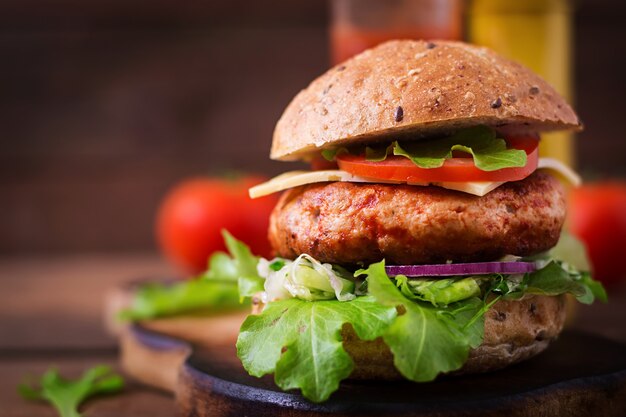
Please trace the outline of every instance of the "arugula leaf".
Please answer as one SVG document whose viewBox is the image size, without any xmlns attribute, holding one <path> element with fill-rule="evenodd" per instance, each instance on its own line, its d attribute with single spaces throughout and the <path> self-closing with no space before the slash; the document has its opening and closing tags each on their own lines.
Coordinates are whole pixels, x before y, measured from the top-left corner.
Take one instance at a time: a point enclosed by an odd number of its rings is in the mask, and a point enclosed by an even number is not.
<svg viewBox="0 0 626 417">
<path fill-rule="evenodd" d="M 510 167 L 522 167 L 526 165 L 527 159 L 526 151 L 514 149 L 507 149 L 506 142 L 502 139 L 497 138 L 494 130 L 485 126 L 479 126 L 459 131 L 448 140 L 458 143 L 451 147 L 452 151 L 460 151 L 472 154 L 476 167 L 484 171 L 492 171 Z"/>
<path fill-rule="evenodd" d="M 422 168 L 436 168 L 440 167 L 444 164 L 445 160 L 452 157 L 450 145 L 446 143 L 439 143 L 439 141 L 430 141 L 426 142 L 420 142 L 406 143 L 401 146 L 398 142 L 394 142 L 393 155 L 402 156 L 408 158 L 416 165 Z"/>
<path fill-rule="evenodd" d="M 581 296 L 577 297 L 578 301 L 585 304 L 592 304 L 596 298 L 604 303 L 608 303 L 608 296 L 606 291 L 603 285 L 598 281 L 592 279 L 591 275 L 587 272 L 582 272 L 580 279 L 581 284 L 585 287 L 585 294 Z"/>
<path fill-rule="evenodd" d="M 510 167 L 522 167 L 526 165 L 527 159 L 525 151 L 514 149 L 507 149 L 506 142 L 502 139 L 497 138 L 494 130 L 485 126 L 478 126 L 461 130 L 449 137 L 419 142 L 405 142 L 401 146 L 398 142 L 394 142 L 393 154 L 406 157 L 416 165 L 422 168 L 437 168 L 442 166 L 446 159 L 452 158 L 452 151 L 461 151 L 472 155 L 476 167 L 484 171 L 492 171 Z"/>
<path fill-rule="evenodd" d="M 322 157 L 328 161 L 331 162 L 335 161 L 335 160 L 337 156 L 342 154 L 349 153 L 348 149 L 344 147 L 338 147 L 340 148 L 328 149 L 322 150 L 321 153 Z"/>
<path fill-rule="evenodd" d="M 62 378 L 55 369 L 50 369 L 41 377 L 39 389 L 34 388 L 29 384 L 25 383 L 18 386 L 18 391 L 25 400 L 41 400 L 50 402 L 58 412 L 61 417 L 80 417 L 78 410 L 79 405 L 87 398 L 95 395 L 119 392 L 124 387 L 124 382 L 121 376 L 113 374 L 109 366 L 100 365 L 86 371 L 79 380 L 69 380 Z"/>
<path fill-rule="evenodd" d="M 523 292 L 531 294 L 556 295 L 567 293 L 574 294 L 580 303 L 590 304 L 597 298 L 604 302 L 607 302 L 607 296 L 602 284 L 592 279 L 589 273 L 585 272 L 580 272 L 572 267 L 568 268 L 566 264 L 558 261 L 551 261 L 547 266 L 532 273 L 527 274 L 523 282 Z"/>
<path fill-rule="evenodd" d="M 470 349 L 478 346 L 482 341 L 484 329 L 484 318 L 469 323 L 483 304 L 479 298 L 474 297 L 451 305 L 447 308 L 435 307 L 431 304 L 407 299 L 388 277 L 382 262 L 370 265 L 368 269 L 356 271 L 355 275 L 367 274 L 368 286 L 371 295 L 380 303 L 387 306 L 400 307 L 404 310 L 404 314 L 398 316 L 383 334 L 383 339 L 393 353 L 395 367 L 408 379 L 419 382 L 434 380 L 438 374 L 459 369 L 467 359 Z"/>
<path fill-rule="evenodd" d="M 393 154 L 393 144 L 386 146 L 382 146 L 371 147 L 367 146 L 365 149 L 365 159 L 368 161 L 379 162 L 385 160 L 389 154 Z"/>
<path fill-rule="evenodd" d="M 269 303 L 261 315 L 248 317 L 242 325 L 237 342 L 237 351 L 244 367 L 250 375 L 260 377 L 273 372 L 276 384 L 284 390 L 299 388 L 304 396 L 314 402 L 325 401 L 339 386 L 340 381 L 348 377 L 354 368 L 353 361 L 342 346 L 341 327 L 347 323 L 351 324 L 359 338 L 366 340 L 372 340 L 382 335 L 396 315 L 396 308 L 386 307 L 376 303 L 372 297 L 364 296 L 343 303 L 336 300 L 310 302 L 292 298 Z"/>
<path fill-rule="evenodd" d="M 505 139 L 497 138 L 495 130 L 486 126 L 476 126 L 460 130 L 451 136 L 425 141 L 407 141 L 400 143 L 396 140 L 389 145 L 379 145 L 371 147 L 365 147 L 365 160 L 377 162 L 383 161 L 390 155 L 402 156 L 411 160 L 417 166 L 428 169 L 442 167 L 446 159 L 453 158 L 453 151 L 458 151 L 470 154 L 473 158 L 475 166 L 484 171 L 492 171 L 512 167 L 524 167 L 527 162 L 527 156 L 525 150 L 508 149 Z M 345 146 L 340 148 L 322 150 L 321 154 L 327 161 L 334 161 L 338 155 L 350 152 Z M 357 147 L 353 152 L 363 153 L 363 147 Z"/>
</svg>

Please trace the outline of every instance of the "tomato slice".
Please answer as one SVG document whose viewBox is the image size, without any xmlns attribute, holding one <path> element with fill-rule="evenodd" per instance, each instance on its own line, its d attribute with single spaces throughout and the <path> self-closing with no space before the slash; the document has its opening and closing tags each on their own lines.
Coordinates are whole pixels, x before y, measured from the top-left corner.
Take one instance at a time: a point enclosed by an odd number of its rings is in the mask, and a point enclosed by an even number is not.
<svg viewBox="0 0 626 417">
<path fill-rule="evenodd" d="M 446 160 L 442 167 L 429 169 L 417 167 L 410 159 L 400 156 L 389 156 L 382 162 L 367 161 L 363 155 L 342 154 L 337 156 L 337 162 L 340 169 L 355 175 L 374 179 L 398 181 L 411 183 L 428 182 L 456 182 L 479 181 L 490 181 L 501 182 L 522 180 L 536 170 L 538 162 L 538 139 L 534 137 L 517 137 L 515 138 L 507 138 L 507 142 L 511 148 L 523 150 L 527 153 L 527 164 L 523 167 L 504 168 L 494 171 L 484 171 L 477 168 L 471 157 L 454 157 Z"/>
</svg>

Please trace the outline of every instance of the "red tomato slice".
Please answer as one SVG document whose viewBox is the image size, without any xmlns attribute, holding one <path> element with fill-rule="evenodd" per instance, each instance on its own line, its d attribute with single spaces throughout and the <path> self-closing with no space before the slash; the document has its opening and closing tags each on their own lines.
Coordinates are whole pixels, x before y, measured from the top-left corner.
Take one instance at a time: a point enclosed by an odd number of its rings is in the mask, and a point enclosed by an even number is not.
<svg viewBox="0 0 626 417">
<path fill-rule="evenodd" d="M 366 161 L 363 155 L 342 154 L 336 157 L 340 169 L 355 175 L 374 179 L 400 181 L 412 183 L 425 182 L 456 182 L 479 181 L 492 181 L 501 182 L 522 180 L 536 170 L 538 162 L 538 139 L 533 137 L 507 139 L 508 144 L 513 148 L 527 151 L 527 164 L 523 167 L 506 168 L 494 171 L 484 171 L 477 168 L 474 164 L 472 158 L 466 157 L 454 157 L 446 160 L 442 167 L 429 169 L 417 167 L 410 159 L 400 156 L 389 156 L 383 162 Z"/>
</svg>

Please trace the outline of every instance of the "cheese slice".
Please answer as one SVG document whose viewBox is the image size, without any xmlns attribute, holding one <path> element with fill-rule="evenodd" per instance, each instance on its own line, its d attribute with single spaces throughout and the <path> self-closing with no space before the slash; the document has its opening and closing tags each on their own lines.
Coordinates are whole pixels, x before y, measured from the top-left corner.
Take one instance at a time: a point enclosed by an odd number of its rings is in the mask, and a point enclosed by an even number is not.
<svg viewBox="0 0 626 417">
<path fill-rule="evenodd" d="M 299 186 L 308 184 L 324 182 L 346 182 L 369 183 L 398 184 L 406 184 L 406 182 L 374 179 L 357 176 L 341 170 L 324 170 L 320 171 L 292 171 L 284 173 L 266 182 L 253 187 L 249 191 L 250 198 L 256 198 Z M 420 182 L 418 183 L 409 183 L 409 185 L 422 186 L 436 185 L 440 187 L 464 192 L 480 196 L 484 195 L 501 185 L 503 182 L 444 182 L 438 183 Z"/>
<path fill-rule="evenodd" d="M 249 189 L 250 198 L 256 198 L 299 186 L 308 184 L 326 182 L 345 182 L 368 183 L 399 184 L 406 184 L 406 182 L 374 179 L 354 175 L 342 170 L 323 170 L 319 171 L 292 171 L 284 173 L 266 182 Z M 436 186 L 452 190 L 459 191 L 478 196 L 483 196 L 505 183 L 488 181 L 483 182 L 469 181 L 467 182 L 428 182 L 408 183 L 409 185 L 422 186 Z M 551 158 L 539 158 L 538 167 L 552 170 L 557 172 L 574 185 L 579 185 L 581 181 L 579 176 L 572 170 L 561 162 Z"/>
<path fill-rule="evenodd" d="M 556 172 L 558 174 L 569 183 L 574 186 L 579 186 L 582 184 L 582 180 L 580 176 L 573 170 L 569 167 L 560 161 L 556 159 L 552 158 L 545 158 L 541 157 L 538 161 L 538 169 L 545 169 Z"/>
</svg>

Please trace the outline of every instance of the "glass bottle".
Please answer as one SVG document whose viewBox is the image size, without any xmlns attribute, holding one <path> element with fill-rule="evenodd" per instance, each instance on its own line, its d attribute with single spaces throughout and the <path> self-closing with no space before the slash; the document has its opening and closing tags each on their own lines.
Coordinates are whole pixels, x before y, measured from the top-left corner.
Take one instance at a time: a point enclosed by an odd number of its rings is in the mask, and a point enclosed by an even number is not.
<svg viewBox="0 0 626 417">
<path fill-rule="evenodd" d="M 333 0 L 331 4 L 332 8 L 332 20 L 330 31 L 332 62 L 336 64 L 366 49 L 391 39 L 448 39 L 459 40 L 462 36 L 462 9 L 461 0 Z"/>
<path fill-rule="evenodd" d="M 473 43 L 490 47 L 499 53 L 525 65 L 543 77 L 562 95 L 571 103 L 573 98 L 572 89 L 572 11 L 571 2 L 567 0 L 472 0 L 469 4 L 467 19 L 467 28 L 468 40 Z M 556 158 L 572 166 L 574 161 L 571 133 L 556 132 L 542 135 L 539 155 Z"/>
</svg>

